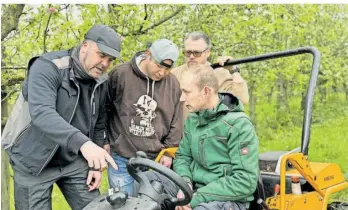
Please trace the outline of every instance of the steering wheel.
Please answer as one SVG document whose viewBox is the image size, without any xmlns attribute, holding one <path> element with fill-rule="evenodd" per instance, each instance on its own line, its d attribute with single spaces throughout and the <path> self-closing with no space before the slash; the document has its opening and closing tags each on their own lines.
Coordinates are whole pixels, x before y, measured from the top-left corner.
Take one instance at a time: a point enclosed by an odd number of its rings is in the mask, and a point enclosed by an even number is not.
<svg viewBox="0 0 348 210">
<path fill-rule="evenodd" d="M 169 200 L 173 205 L 180 206 L 187 205 L 191 201 L 193 192 L 189 186 L 180 176 L 170 169 L 163 166 L 162 165 L 151 160 L 139 157 L 134 157 L 128 160 L 127 169 L 129 173 L 140 185 L 139 194 L 141 195 L 145 195 L 149 197 L 161 205 L 165 200 Z M 150 182 L 145 174 L 146 173 L 136 169 L 140 166 L 144 166 L 154 170 L 163 175 L 172 181 L 181 189 L 185 196 L 184 198 L 179 199 L 168 194 L 163 193 L 159 193 Z"/>
</svg>

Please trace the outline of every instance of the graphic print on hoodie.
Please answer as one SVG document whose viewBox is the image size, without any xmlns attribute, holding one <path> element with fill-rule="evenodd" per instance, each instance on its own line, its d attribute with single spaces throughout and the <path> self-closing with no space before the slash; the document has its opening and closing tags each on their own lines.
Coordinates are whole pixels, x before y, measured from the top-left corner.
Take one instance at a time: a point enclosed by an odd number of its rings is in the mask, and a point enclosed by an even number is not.
<svg viewBox="0 0 348 210">
<path fill-rule="evenodd" d="M 148 137 L 154 135 L 155 131 L 154 127 L 151 122 L 156 116 L 156 115 L 155 111 L 157 106 L 157 102 L 153 100 L 150 96 L 146 95 L 142 95 L 138 100 L 136 104 L 134 104 L 136 112 L 136 117 L 131 120 L 131 124 L 129 128 L 129 131 L 133 134 L 137 136 L 144 136 Z"/>
</svg>

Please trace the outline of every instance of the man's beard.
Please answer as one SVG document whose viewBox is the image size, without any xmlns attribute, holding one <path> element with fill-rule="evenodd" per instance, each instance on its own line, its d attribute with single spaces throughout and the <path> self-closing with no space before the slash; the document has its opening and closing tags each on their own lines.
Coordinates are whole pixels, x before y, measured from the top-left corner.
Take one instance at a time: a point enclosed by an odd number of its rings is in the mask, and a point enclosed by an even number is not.
<svg viewBox="0 0 348 210">
<path fill-rule="evenodd" d="M 196 61 L 190 61 L 187 63 L 188 67 L 192 67 L 198 65 L 198 62 Z"/>
</svg>

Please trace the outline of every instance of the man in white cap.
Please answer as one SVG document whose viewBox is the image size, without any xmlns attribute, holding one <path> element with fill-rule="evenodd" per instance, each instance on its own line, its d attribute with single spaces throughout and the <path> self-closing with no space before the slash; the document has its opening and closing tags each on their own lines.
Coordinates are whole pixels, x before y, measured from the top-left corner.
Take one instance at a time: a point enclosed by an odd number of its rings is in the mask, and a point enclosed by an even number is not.
<svg viewBox="0 0 348 210">
<path fill-rule="evenodd" d="M 29 116 L 28 124 L 21 129 L 18 136 L 14 138 L 13 142 L 6 140 L 7 144 L 3 145 L 8 153 L 14 173 L 14 187 L 15 209 L 26 210 L 47 210 L 52 209 L 52 203 L 51 196 L 54 182 L 59 187 L 70 206 L 74 210 L 80 210 L 100 194 L 98 188 L 101 181 L 101 171 L 106 168 L 108 163 L 117 170 L 117 166 L 106 150 L 102 148 L 105 143 L 106 130 L 105 121 L 105 102 L 107 94 L 107 75 L 104 74 L 114 59 L 120 57 L 120 40 L 115 31 L 106 25 L 95 25 L 87 33 L 83 42 L 78 46 L 69 50 L 48 53 L 31 59 L 28 65 L 28 77 L 23 84 L 21 97 L 28 102 L 28 109 L 23 109 L 21 117 Z"/>
<path fill-rule="evenodd" d="M 170 72 L 179 55 L 178 47 L 168 39 L 160 39 L 152 43 L 151 47 L 145 51 L 136 53 L 130 62 L 122 64 L 118 66 L 109 73 L 109 97 L 108 127 L 109 141 L 111 145 L 111 154 L 118 166 L 118 171 L 111 168 L 108 169 L 109 183 L 111 187 L 118 187 L 127 192 L 130 196 L 134 196 L 134 180 L 128 173 L 126 166 L 128 159 L 135 156 L 137 151 L 144 151 L 150 159 L 154 159 L 163 148 L 178 146 L 182 136 L 183 126 L 183 119 L 182 106 L 180 106 L 180 99 L 181 93 L 180 86 L 176 78 Z M 164 155 L 160 161 L 165 166 L 170 167 L 172 162 L 171 158 Z"/>
</svg>

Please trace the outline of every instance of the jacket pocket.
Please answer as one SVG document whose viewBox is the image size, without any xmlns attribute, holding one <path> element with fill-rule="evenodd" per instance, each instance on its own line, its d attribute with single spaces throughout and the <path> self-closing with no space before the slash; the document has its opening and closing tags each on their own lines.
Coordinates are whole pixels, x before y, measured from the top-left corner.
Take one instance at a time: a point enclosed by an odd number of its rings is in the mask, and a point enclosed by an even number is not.
<svg viewBox="0 0 348 210">
<path fill-rule="evenodd" d="M 19 144 L 23 135 L 29 130 L 32 124 L 31 123 L 29 124 L 25 127 L 23 129 L 18 135 L 15 139 L 13 143 L 13 146 L 15 146 Z"/>
<path fill-rule="evenodd" d="M 223 144 L 227 146 L 227 137 L 225 136 L 215 136 L 214 138 L 218 141 L 223 143 Z"/>
<path fill-rule="evenodd" d="M 30 171 L 32 175 L 37 175 L 45 167 L 52 157 L 54 153 L 57 148 L 57 144 L 54 143 L 49 140 L 46 135 L 45 135 L 33 127 L 31 129 L 27 129 L 24 133 L 16 146 L 12 147 L 12 151 L 11 159 L 13 160 L 14 164 L 18 164 Z"/>
<path fill-rule="evenodd" d="M 247 155 L 249 153 L 249 149 L 248 149 L 250 142 L 251 141 L 242 141 L 241 143 L 240 141 L 239 149 L 240 155 Z"/>
</svg>

